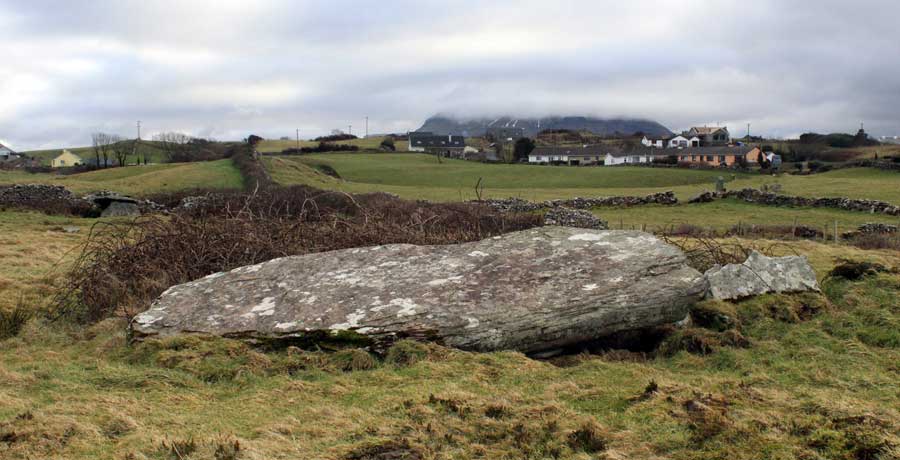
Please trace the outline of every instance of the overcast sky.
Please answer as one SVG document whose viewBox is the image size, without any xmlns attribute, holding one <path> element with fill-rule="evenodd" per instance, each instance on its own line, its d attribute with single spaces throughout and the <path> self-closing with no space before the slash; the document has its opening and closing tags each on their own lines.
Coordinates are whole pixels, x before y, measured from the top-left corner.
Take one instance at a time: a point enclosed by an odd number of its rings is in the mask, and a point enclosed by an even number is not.
<svg viewBox="0 0 900 460">
<path fill-rule="evenodd" d="M 144 139 L 156 132 L 174 130 L 222 140 L 240 139 L 253 132 L 268 137 L 293 136 L 295 127 L 307 138 L 352 124 L 357 134 L 369 115 L 370 132 L 399 132 L 418 128 L 425 118 L 436 113 L 477 116 L 587 115 L 654 119 L 673 130 L 720 122 L 742 135 L 750 122 L 755 135 L 793 136 L 806 131 L 855 131 L 862 120 L 872 135 L 900 134 L 900 3 L 895 0 L 738 1 L 720 0 L 453 1 L 403 0 L 256 1 L 0 0 L 0 141 L 20 150 L 89 144 L 91 131 L 133 136 L 135 121 L 142 120 Z"/>
</svg>

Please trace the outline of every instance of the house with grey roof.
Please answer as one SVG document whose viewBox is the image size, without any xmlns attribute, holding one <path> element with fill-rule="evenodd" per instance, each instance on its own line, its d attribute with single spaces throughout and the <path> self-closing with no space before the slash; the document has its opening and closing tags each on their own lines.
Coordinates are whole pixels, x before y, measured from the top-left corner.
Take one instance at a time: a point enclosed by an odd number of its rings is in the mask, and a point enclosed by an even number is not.
<svg viewBox="0 0 900 460">
<path fill-rule="evenodd" d="M 465 140 L 464 136 L 454 135 L 440 135 L 429 132 L 409 132 L 409 151 L 429 153 L 446 157 L 461 158 L 465 150 Z"/>
<path fill-rule="evenodd" d="M 17 153 L 10 148 L 0 143 L 0 161 L 5 161 L 18 159 L 22 157 L 22 155 Z"/>
<path fill-rule="evenodd" d="M 534 164 L 561 164 L 575 166 L 581 165 L 602 164 L 606 154 L 610 148 L 605 146 L 584 146 L 580 147 L 537 147 L 528 155 L 528 162 Z"/>
<path fill-rule="evenodd" d="M 727 145 L 732 141 L 727 127 L 711 127 L 705 126 L 703 127 L 693 127 L 684 134 L 684 136 L 690 138 L 695 136 L 699 138 L 701 147 Z"/>
<path fill-rule="evenodd" d="M 537 147 L 529 155 L 529 163 L 538 164 L 561 164 L 573 166 L 590 165 L 620 165 L 650 163 L 656 159 L 668 157 L 670 153 L 652 147 L 641 147 L 625 150 L 610 145 L 592 145 L 594 146 L 571 147 Z"/>
</svg>

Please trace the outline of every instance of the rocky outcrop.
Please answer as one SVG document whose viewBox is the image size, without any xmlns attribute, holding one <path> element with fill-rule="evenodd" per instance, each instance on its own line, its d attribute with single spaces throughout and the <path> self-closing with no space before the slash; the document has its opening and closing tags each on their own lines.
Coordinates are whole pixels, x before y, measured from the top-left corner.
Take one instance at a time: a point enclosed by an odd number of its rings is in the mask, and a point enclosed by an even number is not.
<svg viewBox="0 0 900 460">
<path fill-rule="evenodd" d="M 300 340 L 351 331 L 378 344 L 404 337 L 425 338 L 463 349 L 481 351 L 511 349 L 530 352 L 556 348 L 619 332 L 683 320 L 690 305 L 703 296 L 707 286 L 701 274 L 687 266 L 683 252 L 647 233 L 631 231 L 602 231 L 555 227 L 541 227 L 470 243 L 442 246 L 391 245 L 343 250 L 282 258 L 210 276 L 170 288 L 130 324 L 134 339 L 188 333 L 202 333 L 260 341 L 287 339 Z"/>
<path fill-rule="evenodd" d="M 708 282 L 707 298 L 730 300 L 770 293 L 784 293 L 810 291 L 818 291 L 819 287 L 815 273 L 805 256 L 767 257 L 755 251 L 741 264 L 730 264 L 711 268 L 704 275 Z"/>
<path fill-rule="evenodd" d="M 544 225 L 551 226 L 559 226 L 603 230 L 608 229 L 608 223 L 597 217 L 588 211 L 572 209 L 563 207 L 557 207 L 546 212 L 544 216 Z"/>
<path fill-rule="evenodd" d="M 101 217 L 122 217 L 137 216 L 147 212 L 164 210 L 165 207 L 148 200 L 140 200 L 110 191 L 101 191 L 90 194 L 84 197 L 85 200 L 91 203 L 99 209 L 101 213 Z"/>
<path fill-rule="evenodd" d="M 649 194 L 643 197 L 633 196 L 622 196 L 587 198 L 575 197 L 577 198 L 551 200 L 540 202 L 531 202 L 518 198 L 492 199 L 477 201 L 498 211 L 505 212 L 531 212 L 560 207 L 565 207 L 575 209 L 589 209 L 597 207 L 628 207 L 652 204 L 674 205 L 679 202 L 672 191 Z"/>
</svg>

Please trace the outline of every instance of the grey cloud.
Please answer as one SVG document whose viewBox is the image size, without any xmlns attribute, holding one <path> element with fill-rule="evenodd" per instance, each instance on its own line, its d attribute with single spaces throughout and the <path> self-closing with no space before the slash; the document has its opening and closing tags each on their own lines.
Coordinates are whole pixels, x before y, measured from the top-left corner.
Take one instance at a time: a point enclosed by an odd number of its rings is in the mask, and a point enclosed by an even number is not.
<svg viewBox="0 0 900 460">
<path fill-rule="evenodd" d="M 297 127 L 308 137 L 369 119 L 371 132 L 413 130 L 426 116 L 441 112 L 462 116 L 579 114 L 652 118 L 676 130 L 695 124 L 725 122 L 739 131 L 752 122 L 755 132 L 786 136 L 808 131 L 852 130 L 862 120 L 874 134 L 900 134 L 900 62 L 899 4 L 893 1 L 760 1 L 751 3 L 723 0 L 685 2 L 673 0 L 540 2 L 536 1 L 303 1 L 28 1 L 0 0 L 0 53 L 13 59 L 0 69 L 0 138 L 21 149 L 87 144 L 91 131 L 102 129 L 130 135 L 138 118 L 149 132 L 176 129 L 223 139 L 240 138 L 253 131 L 266 136 L 289 135 Z"/>
</svg>

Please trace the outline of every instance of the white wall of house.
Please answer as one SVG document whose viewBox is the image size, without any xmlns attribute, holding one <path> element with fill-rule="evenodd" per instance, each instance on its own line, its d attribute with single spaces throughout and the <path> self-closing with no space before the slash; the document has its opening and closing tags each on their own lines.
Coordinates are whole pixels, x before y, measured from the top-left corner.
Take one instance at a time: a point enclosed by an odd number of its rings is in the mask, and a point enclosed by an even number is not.
<svg viewBox="0 0 900 460">
<path fill-rule="evenodd" d="M 640 154 L 620 156 L 614 156 L 611 154 L 607 154 L 603 165 L 620 165 L 627 164 L 648 163 L 652 162 L 655 157 L 654 155 Z"/>
<path fill-rule="evenodd" d="M 543 154 L 529 154 L 528 158 L 528 162 L 537 164 L 546 163 L 556 163 L 554 162 L 570 163 L 576 160 L 580 165 L 600 163 L 605 158 L 601 155 L 575 154 L 557 154 L 553 155 Z"/>
<path fill-rule="evenodd" d="M 649 139 L 648 137 L 644 136 L 641 142 L 644 146 L 649 147 L 661 148 L 665 148 L 665 141 L 661 139 Z"/>
<path fill-rule="evenodd" d="M 680 135 L 671 139 L 668 144 L 668 148 L 676 148 L 699 147 L 700 145 L 700 137 L 695 136 L 690 137 L 690 138 Z"/>
</svg>

